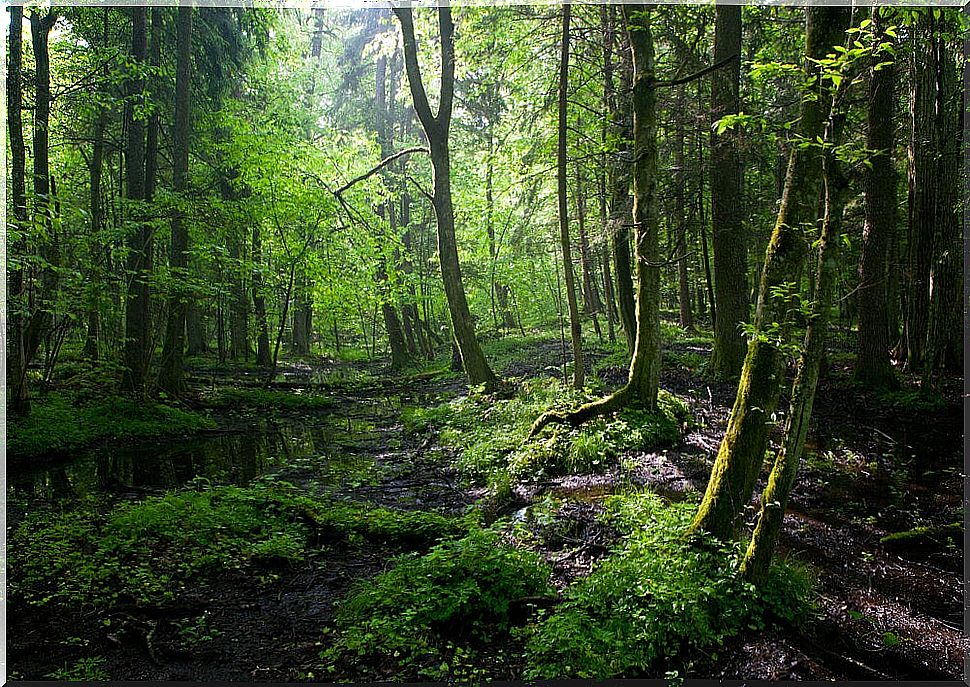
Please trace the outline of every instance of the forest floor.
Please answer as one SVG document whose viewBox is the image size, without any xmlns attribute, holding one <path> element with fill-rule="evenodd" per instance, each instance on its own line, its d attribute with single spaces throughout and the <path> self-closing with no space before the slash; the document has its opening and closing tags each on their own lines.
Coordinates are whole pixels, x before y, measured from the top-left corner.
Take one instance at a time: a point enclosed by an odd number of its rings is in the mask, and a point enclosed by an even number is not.
<svg viewBox="0 0 970 687">
<path fill-rule="evenodd" d="M 851 386 L 846 359 L 832 354 L 820 387 L 806 459 L 784 525 L 783 554 L 807 564 L 816 576 L 817 612 L 800 628 L 776 625 L 731 636 L 716 653 L 686 652 L 658 670 L 678 670 L 682 677 L 783 680 L 954 680 L 962 677 L 964 658 L 962 567 L 963 476 L 960 380 L 949 380 L 932 399 L 915 391 L 876 396 Z M 92 498 L 98 509 L 164 494 L 201 476 L 210 482 L 245 484 L 263 475 L 290 484 L 315 500 L 460 515 L 486 496 L 484 488 L 467 485 L 454 469 L 455 452 L 435 432 L 416 431 L 403 420 L 408 408 L 433 406 L 468 393 L 465 383 L 446 373 L 391 377 L 376 363 L 317 362 L 288 364 L 268 392 L 234 396 L 224 390 L 251 388 L 257 380 L 248 369 L 198 365 L 193 371 L 197 408 L 207 408 L 218 427 L 187 438 L 155 439 L 95 448 L 30 469 L 12 463 L 8 474 L 11 529 L 39 509 L 63 510 Z M 326 672 L 321 658 L 335 625 L 335 606 L 353 585 L 388 569 L 396 555 L 428 546 L 401 540 L 350 536 L 318 540 L 301 557 L 230 568 L 162 603 L 150 604 L 122 597 L 106 605 L 58 603 L 30 605 L 11 597 L 8 616 L 8 663 L 11 679 L 62 679 L 262 681 L 416 679 L 381 665 L 338 664 L 337 672 Z M 513 498 L 492 515 L 523 521 L 539 533 L 537 549 L 552 569 L 552 581 L 559 590 L 590 571 L 616 538 L 598 519 L 604 496 L 634 487 L 648 488 L 675 502 L 704 489 L 736 388 L 708 383 L 701 373 L 711 346 L 700 338 L 666 344 L 661 384 L 687 402 L 695 421 L 676 446 L 660 451 L 636 451 L 597 474 L 571 474 L 515 485 Z M 504 377 L 525 378 L 556 374 L 562 358 L 558 340 L 547 337 L 502 341 Z M 521 663 L 511 645 L 483 647 L 479 677 L 521 679 Z M 606 390 L 623 381 L 625 371 L 601 349 L 590 356 Z"/>
</svg>

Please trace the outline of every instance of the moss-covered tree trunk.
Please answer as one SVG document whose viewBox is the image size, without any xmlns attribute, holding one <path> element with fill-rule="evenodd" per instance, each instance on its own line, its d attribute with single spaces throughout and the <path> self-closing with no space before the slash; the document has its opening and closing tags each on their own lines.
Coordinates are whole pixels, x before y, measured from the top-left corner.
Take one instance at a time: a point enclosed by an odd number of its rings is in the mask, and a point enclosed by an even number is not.
<svg viewBox="0 0 970 687">
<path fill-rule="evenodd" d="M 830 102 L 815 94 L 802 98 L 798 138 L 810 144 L 806 146 L 792 145 L 780 208 L 766 253 L 760 284 L 753 332 L 747 350 L 737 394 L 703 499 L 691 527 L 691 531 L 703 531 L 727 541 L 737 535 L 744 509 L 752 495 L 765 455 L 770 420 L 777 407 L 785 371 L 785 355 L 780 347 L 786 341 L 793 305 L 792 296 L 797 294 L 803 266 L 808 253 L 808 237 L 814 235 L 818 218 L 819 190 L 822 167 L 821 152 L 812 144 L 823 135 Z M 823 58 L 835 44 L 841 44 L 851 14 L 845 8 L 816 6 L 806 9 L 806 52 L 810 60 Z M 818 84 L 819 68 L 809 60 L 805 69 Z"/>
<path fill-rule="evenodd" d="M 811 418 L 838 274 L 838 251 L 841 238 L 841 217 L 846 193 L 845 185 L 833 175 L 826 174 L 825 193 L 825 215 L 820 239 L 818 260 L 815 275 L 815 296 L 798 362 L 782 447 L 775 459 L 766 487 L 761 497 L 759 513 L 753 535 L 743 560 L 741 570 L 746 579 L 756 584 L 762 583 L 767 576 L 803 451 Z M 826 166 L 830 167 L 834 161 L 828 160 Z"/>
<path fill-rule="evenodd" d="M 585 382 L 585 376 L 580 315 L 576 293 L 576 288 L 569 230 L 567 186 L 567 99 L 569 56 L 569 42 L 570 4 L 564 2 L 563 7 L 560 52 L 560 60 L 558 102 L 557 180 L 559 234 L 561 254 L 563 259 L 564 278 L 569 319 L 573 358 L 573 385 L 577 388 L 582 388 Z"/>
<path fill-rule="evenodd" d="M 859 266 L 857 359 L 854 370 L 855 379 L 868 386 L 884 388 L 896 385 L 890 357 L 888 310 L 889 249 L 896 222 L 896 175 L 893 159 L 895 144 L 895 128 L 893 120 L 895 82 L 897 71 L 886 54 L 876 54 L 871 57 L 868 79 L 868 91 L 866 147 L 874 152 L 867 167 L 863 170 L 865 215 L 863 230 L 863 240 Z M 886 25 L 881 8 L 873 7 L 871 15 L 879 42 L 892 41 L 882 31 Z"/>
<path fill-rule="evenodd" d="M 632 398 L 646 409 L 655 409 L 659 385 L 660 361 L 660 319 L 659 315 L 660 283 L 657 198 L 657 99 L 652 28 L 652 9 L 647 5 L 623 5 L 623 11 L 629 32 L 633 65 L 633 222 L 634 226 L 637 292 L 636 305 L 636 336 L 627 385 Z"/>
<path fill-rule="evenodd" d="M 476 336 L 463 284 L 457 247 L 454 212 L 451 189 L 450 168 L 449 134 L 454 92 L 454 27 L 450 7 L 445 6 L 437 8 L 441 49 L 441 61 L 439 109 L 437 116 L 432 113 L 420 72 L 411 8 L 394 8 L 402 28 L 406 70 L 415 110 L 428 140 L 433 170 L 433 205 L 436 217 L 439 258 L 443 283 L 453 326 L 454 336 L 469 383 L 474 385 L 481 384 L 491 387 L 497 384 L 497 378 L 489 366 Z"/>
<path fill-rule="evenodd" d="M 749 320 L 749 308 L 746 241 L 743 231 L 741 209 L 742 178 L 737 132 L 729 129 L 719 134 L 716 126 L 711 127 L 711 209 L 713 230 L 714 294 L 712 309 L 714 324 L 714 340 L 711 369 L 715 379 L 737 379 L 740 374 L 745 353 L 745 340 L 739 325 Z M 739 111 L 740 56 L 742 37 L 742 14 L 740 5 L 717 4 L 714 44 L 714 63 L 737 56 L 734 60 L 712 74 L 711 99 L 711 124 Z"/>
</svg>

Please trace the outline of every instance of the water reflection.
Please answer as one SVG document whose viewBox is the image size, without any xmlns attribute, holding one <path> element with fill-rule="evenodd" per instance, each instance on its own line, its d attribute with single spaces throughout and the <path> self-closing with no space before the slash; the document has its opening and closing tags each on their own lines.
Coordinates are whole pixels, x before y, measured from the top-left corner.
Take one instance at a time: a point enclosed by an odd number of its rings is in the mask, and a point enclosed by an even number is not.
<svg viewBox="0 0 970 687">
<path fill-rule="evenodd" d="M 8 498 L 12 519 L 28 508 L 49 506 L 90 496 L 157 492 L 182 486 L 196 477 L 204 477 L 218 483 L 245 484 L 261 475 L 293 468 L 310 473 L 314 481 L 337 484 L 351 473 L 373 472 L 373 459 L 356 454 L 355 448 L 371 436 L 373 426 L 361 421 L 347 422 L 344 418 L 324 423 L 318 418 L 314 421 L 284 420 L 263 421 L 252 430 L 130 446 L 90 449 L 64 461 L 32 469 L 17 469 L 8 476 Z"/>
</svg>

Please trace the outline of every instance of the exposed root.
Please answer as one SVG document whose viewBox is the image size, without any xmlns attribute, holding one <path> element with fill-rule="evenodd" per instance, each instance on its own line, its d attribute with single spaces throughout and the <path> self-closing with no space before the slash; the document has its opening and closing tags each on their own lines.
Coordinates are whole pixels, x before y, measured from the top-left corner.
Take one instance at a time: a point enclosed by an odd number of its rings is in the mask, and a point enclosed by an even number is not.
<svg viewBox="0 0 970 687">
<path fill-rule="evenodd" d="M 527 441 L 534 438 L 547 426 L 551 424 L 568 424 L 573 427 L 577 427 L 594 418 L 611 413 L 624 407 L 630 399 L 631 391 L 629 385 L 625 385 L 611 395 L 583 405 L 568 414 L 557 411 L 549 411 L 543 414 L 534 422 L 526 439 Z"/>
</svg>

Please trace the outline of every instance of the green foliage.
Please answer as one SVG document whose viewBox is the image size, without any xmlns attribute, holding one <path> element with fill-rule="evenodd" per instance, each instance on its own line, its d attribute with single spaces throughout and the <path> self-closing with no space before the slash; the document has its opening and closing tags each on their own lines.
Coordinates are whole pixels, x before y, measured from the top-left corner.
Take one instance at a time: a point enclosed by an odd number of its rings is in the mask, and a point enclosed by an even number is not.
<svg viewBox="0 0 970 687">
<path fill-rule="evenodd" d="M 500 485 L 509 479 L 516 481 L 554 475 L 604 471 L 624 451 L 669 446 L 679 441 L 681 427 L 690 423 L 689 407 L 684 402 L 663 389 L 658 396 L 659 413 L 649 413 L 634 407 L 628 407 L 607 418 L 597 418 L 576 429 L 556 424 L 531 441 L 525 441 L 532 424 L 539 415 L 549 410 L 565 411 L 589 400 L 589 396 L 551 379 L 525 380 L 515 396 L 509 399 L 500 399 L 475 393 L 428 409 L 407 409 L 404 414 L 405 427 L 412 431 L 440 430 L 440 441 L 459 450 L 455 465 L 468 480 L 480 482 L 488 480 Z"/>
<path fill-rule="evenodd" d="M 368 539 L 426 545 L 443 537 L 465 532 L 472 522 L 431 512 L 401 512 L 360 504 L 323 504 L 304 496 L 286 482 L 262 482 L 249 487 L 222 486 L 209 489 L 192 489 L 116 506 L 102 517 L 89 512 L 39 513 L 29 515 L 13 532 L 10 561 L 11 597 L 37 606 L 59 601 L 100 605 L 126 596 L 149 605 L 175 599 L 189 584 L 221 571 L 241 568 L 249 564 L 300 560 L 304 556 L 311 530 L 321 537 L 352 542 Z"/>
<path fill-rule="evenodd" d="M 607 519 L 626 535 L 618 549 L 595 567 L 591 575 L 568 588 L 565 601 L 539 623 L 527 641 L 528 678 L 601 678 L 643 675 L 664 658 L 670 658 L 689 647 L 706 650 L 747 628 L 761 630 L 769 617 L 798 623 L 806 612 L 809 587 L 803 571 L 778 566 L 761 592 L 741 580 L 736 568 L 742 551 L 738 545 L 722 545 L 711 540 L 690 540 L 683 535 L 697 506 L 693 503 L 667 504 L 650 492 L 607 499 Z"/>
<path fill-rule="evenodd" d="M 514 623 L 509 611 L 516 600 L 549 593 L 549 569 L 536 554 L 506 547 L 496 531 L 473 529 L 465 538 L 441 543 L 424 556 L 409 554 L 396 558 L 394 567 L 372 580 L 360 581 L 339 606 L 337 616 L 338 628 L 334 644 L 324 655 L 334 670 L 339 659 L 359 663 L 362 658 L 390 661 L 400 670 L 411 669 L 423 678 L 440 679 L 453 675 L 456 656 L 468 658 L 470 650 L 465 644 L 471 639 L 494 641 L 507 636 Z"/>
<path fill-rule="evenodd" d="M 70 668 L 66 667 L 58 669 L 50 673 L 46 677 L 58 681 L 81 682 L 106 681 L 110 678 L 104 667 L 105 659 L 99 656 L 79 658 Z"/>
<path fill-rule="evenodd" d="M 934 390 L 926 388 L 917 388 L 915 389 L 886 390 L 878 392 L 875 397 L 877 403 L 886 406 L 914 412 L 931 412 L 941 410 L 948 405 L 947 399 Z"/>
<path fill-rule="evenodd" d="M 51 393 L 46 398 L 36 400 L 29 415 L 22 417 L 11 417 L 8 426 L 8 454 L 14 458 L 28 458 L 47 454 L 73 451 L 96 442 L 114 439 L 139 439 L 181 434 L 216 428 L 211 419 L 193 412 L 158 403 L 113 397 L 83 401 L 65 393 Z"/>
</svg>

